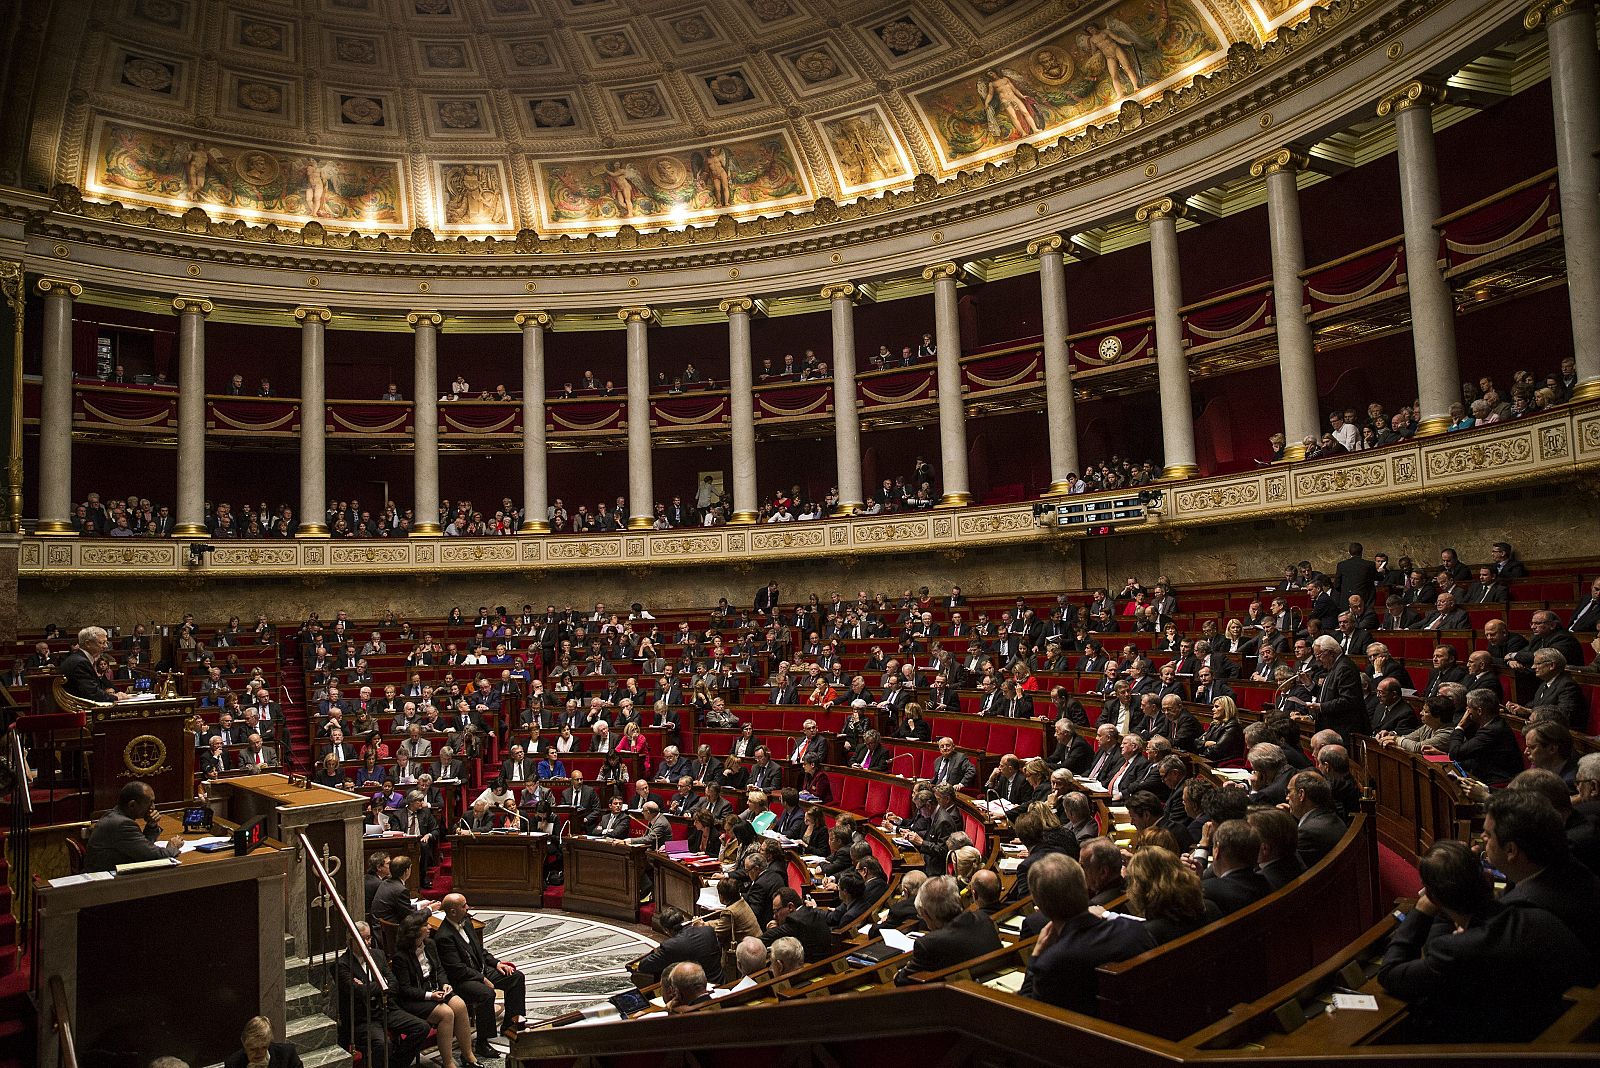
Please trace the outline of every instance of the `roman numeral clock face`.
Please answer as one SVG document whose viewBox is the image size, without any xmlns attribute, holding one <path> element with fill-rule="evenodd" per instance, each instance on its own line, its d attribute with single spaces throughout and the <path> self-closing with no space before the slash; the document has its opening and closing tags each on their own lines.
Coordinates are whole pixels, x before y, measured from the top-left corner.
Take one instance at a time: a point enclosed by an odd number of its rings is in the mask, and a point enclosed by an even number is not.
<svg viewBox="0 0 1600 1068">
<path fill-rule="evenodd" d="M 1122 353 L 1122 343 L 1119 337 L 1114 335 L 1103 338 L 1100 342 L 1098 348 L 1098 356 L 1107 363 L 1115 361 Z"/>
</svg>

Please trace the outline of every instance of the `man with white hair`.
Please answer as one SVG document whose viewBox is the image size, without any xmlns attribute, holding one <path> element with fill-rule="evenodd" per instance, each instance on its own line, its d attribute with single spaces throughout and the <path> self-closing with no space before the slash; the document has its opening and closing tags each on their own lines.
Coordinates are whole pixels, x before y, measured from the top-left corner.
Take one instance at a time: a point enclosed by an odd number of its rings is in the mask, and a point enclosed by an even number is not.
<svg viewBox="0 0 1600 1068">
<path fill-rule="evenodd" d="M 740 978 L 733 986 L 725 989 L 714 990 L 712 994 L 713 998 L 725 997 L 757 985 L 758 981 L 752 976 L 768 967 L 768 948 L 760 939 L 753 936 L 747 936 L 738 943 L 735 950 L 735 960 Z M 803 950 L 799 958 L 803 963 Z"/>
<path fill-rule="evenodd" d="M 81 699 L 102 703 L 123 700 L 128 694 L 112 690 L 96 669 L 95 662 L 108 648 L 108 633 L 98 626 L 87 626 L 78 631 L 76 647 L 63 658 L 59 670 L 65 678 L 66 693 Z"/>
<path fill-rule="evenodd" d="M 1353 740 L 1355 735 L 1369 733 L 1370 725 L 1362 689 L 1359 669 L 1344 652 L 1338 640 L 1329 635 L 1320 635 L 1313 644 L 1312 653 L 1324 674 L 1316 692 L 1316 699 L 1306 705 L 1310 717 L 1296 716 L 1297 720 L 1308 718 L 1319 728 L 1337 731 L 1347 750 L 1354 750 Z"/>
</svg>

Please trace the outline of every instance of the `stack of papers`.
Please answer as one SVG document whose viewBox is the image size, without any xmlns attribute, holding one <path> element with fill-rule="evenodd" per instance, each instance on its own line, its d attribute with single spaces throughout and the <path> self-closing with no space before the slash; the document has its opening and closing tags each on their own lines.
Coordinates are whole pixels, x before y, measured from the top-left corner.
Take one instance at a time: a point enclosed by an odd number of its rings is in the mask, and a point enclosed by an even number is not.
<svg viewBox="0 0 1600 1068">
<path fill-rule="evenodd" d="M 85 884 L 94 881 L 110 880 L 114 878 L 113 874 L 108 871 L 95 871 L 60 877 L 49 880 L 49 886 L 53 888 Z"/>
<path fill-rule="evenodd" d="M 706 886 L 701 889 L 696 901 L 697 908 L 708 912 L 720 912 L 724 907 L 720 900 L 717 890 L 714 886 Z"/>
<path fill-rule="evenodd" d="M 998 862 L 998 869 L 1002 872 L 1015 872 L 1019 869 L 1025 858 L 1005 857 Z"/>
<path fill-rule="evenodd" d="M 1077 776 L 1077 783 L 1085 790 L 1092 793 L 1096 793 L 1105 792 L 1106 788 L 1099 780 L 1085 776 Z"/>
<path fill-rule="evenodd" d="M 211 836 L 184 842 L 180 848 L 180 854 L 187 853 L 195 850 L 231 844 L 232 838 L 228 836 Z"/>
<path fill-rule="evenodd" d="M 892 928 L 883 928 L 880 933 L 883 942 L 898 953 L 908 952 L 912 949 L 913 941 L 907 934 Z"/>
</svg>

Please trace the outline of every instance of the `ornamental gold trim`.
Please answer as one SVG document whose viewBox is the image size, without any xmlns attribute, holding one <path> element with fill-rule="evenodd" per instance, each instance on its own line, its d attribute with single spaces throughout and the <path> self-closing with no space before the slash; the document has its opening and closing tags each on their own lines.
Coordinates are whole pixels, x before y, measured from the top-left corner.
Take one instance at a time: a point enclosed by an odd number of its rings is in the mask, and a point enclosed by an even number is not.
<svg viewBox="0 0 1600 1068">
<path fill-rule="evenodd" d="M 747 315 L 751 314 L 755 308 L 756 304 L 754 300 L 748 297 L 739 297 L 722 300 L 718 305 L 718 309 L 722 314 L 731 318 L 736 313 Z"/>
<path fill-rule="evenodd" d="M 1285 147 L 1261 157 L 1252 162 L 1249 172 L 1254 178 L 1284 172 L 1297 172 L 1307 169 L 1311 163 L 1308 157 L 1290 148 Z"/>
<path fill-rule="evenodd" d="M 330 309 L 320 306 L 298 306 L 293 311 L 294 318 L 304 324 L 308 324 L 316 322 L 325 324 L 331 321 L 332 313 Z"/>
<path fill-rule="evenodd" d="M 921 273 L 922 278 L 927 281 L 937 281 L 948 278 L 953 280 L 959 272 L 959 267 L 953 262 L 946 262 L 927 266 Z"/>
<path fill-rule="evenodd" d="M 618 319 L 627 324 L 632 324 L 637 322 L 652 325 L 659 323 L 659 317 L 655 309 L 648 306 L 631 306 L 619 309 L 616 314 Z"/>
<path fill-rule="evenodd" d="M 83 287 L 76 280 L 48 277 L 40 277 L 36 283 L 37 288 L 41 293 L 52 295 L 58 292 L 64 292 L 74 299 L 83 295 Z"/>
<path fill-rule="evenodd" d="M 203 316 L 208 315 L 214 311 L 214 305 L 211 300 L 204 298 L 179 296 L 174 298 L 171 302 L 172 309 L 179 314 L 195 313 Z"/>
<path fill-rule="evenodd" d="M 1066 239 L 1060 234 L 1049 234 L 1031 240 L 1026 247 L 1026 254 L 1031 257 L 1038 257 L 1048 254 L 1061 252 L 1066 244 Z"/>
<path fill-rule="evenodd" d="M 414 329 L 418 329 L 425 325 L 437 328 L 442 325 L 443 317 L 441 313 L 434 311 L 410 311 L 406 317 L 406 322 Z"/>
<path fill-rule="evenodd" d="M 820 289 L 820 296 L 824 299 L 831 301 L 843 299 L 852 299 L 856 297 L 859 291 L 853 283 L 847 282 L 838 282 L 825 285 Z"/>
<path fill-rule="evenodd" d="M 544 311 L 527 311 L 517 313 L 513 319 L 516 325 L 524 329 L 531 327 L 543 329 L 548 329 L 553 321 L 551 315 Z"/>
<path fill-rule="evenodd" d="M 1592 10 L 1592 4 L 1587 0 L 1539 0 L 1526 11 L 1523 20 L 1523 27 L 1530 32 L 1553 23 L 1571 14 L 1581 11 Z"/>
<path fill-rule="evenodd" d="M 165 743 L 155 735 L 146 734 L 133 737 L 123 749 L 124 766 L 133 777 L 144 778 L 155 774 L 163 769 L 168 753 Z"/>
<path fill-rule="evenodd" d="M 1135 213 L 1136 222 L 1149 223 L 1165 219 L 1182 219 L 1188 214 L 1186 205 L 1172 197 L 1166 196 L 1140 206 Z"/>
<path fill-rule="evenodd" d="M 1382 98 L 1377 105 L 1376 113 L 1380 117 L 1386 117 L 1393 113 L 1397 113 L 1419 107 L 1427 108 L 1443 104 L 1446 100 L 1446 92 L 1444 88 L 1419 79 L 1410 82 Z"/>
</svg>

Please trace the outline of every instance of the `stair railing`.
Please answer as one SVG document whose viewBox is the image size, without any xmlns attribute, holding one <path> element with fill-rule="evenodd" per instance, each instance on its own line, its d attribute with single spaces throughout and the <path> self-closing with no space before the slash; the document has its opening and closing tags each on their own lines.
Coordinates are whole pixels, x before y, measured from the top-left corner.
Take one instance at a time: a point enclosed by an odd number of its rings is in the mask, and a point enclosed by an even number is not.
<svg viewBox="0 0 1600 1068">
<path fill-rule="evenodd" d="M 341 1041 L 349 1036 L 351 1046 L 360 1048 L 364 1064 L 376 1068 L 386 1068 L 387 1044 L 383 1040 L 390 987 L 368 944 L 351 915 L 328 869 L 305 833 L 297 832 L 298 847 L 309 864 L 320 890 L 307 907 L 321 911 L 321 952 L 312 955 L 309 945 L 303 948 L 311 967 L 322 969 L 324 991 L 332 990 Z M 366 977 L 363 987 L 338 982 L 334 966 L 340 953 L 335 933 L 343 933 L 345 943 L 355 951 Z M 313 918 L 308 916 L 308 932 Z M 381 1052 L 384 1058 L 374 1059 Z"/>
</svg>

